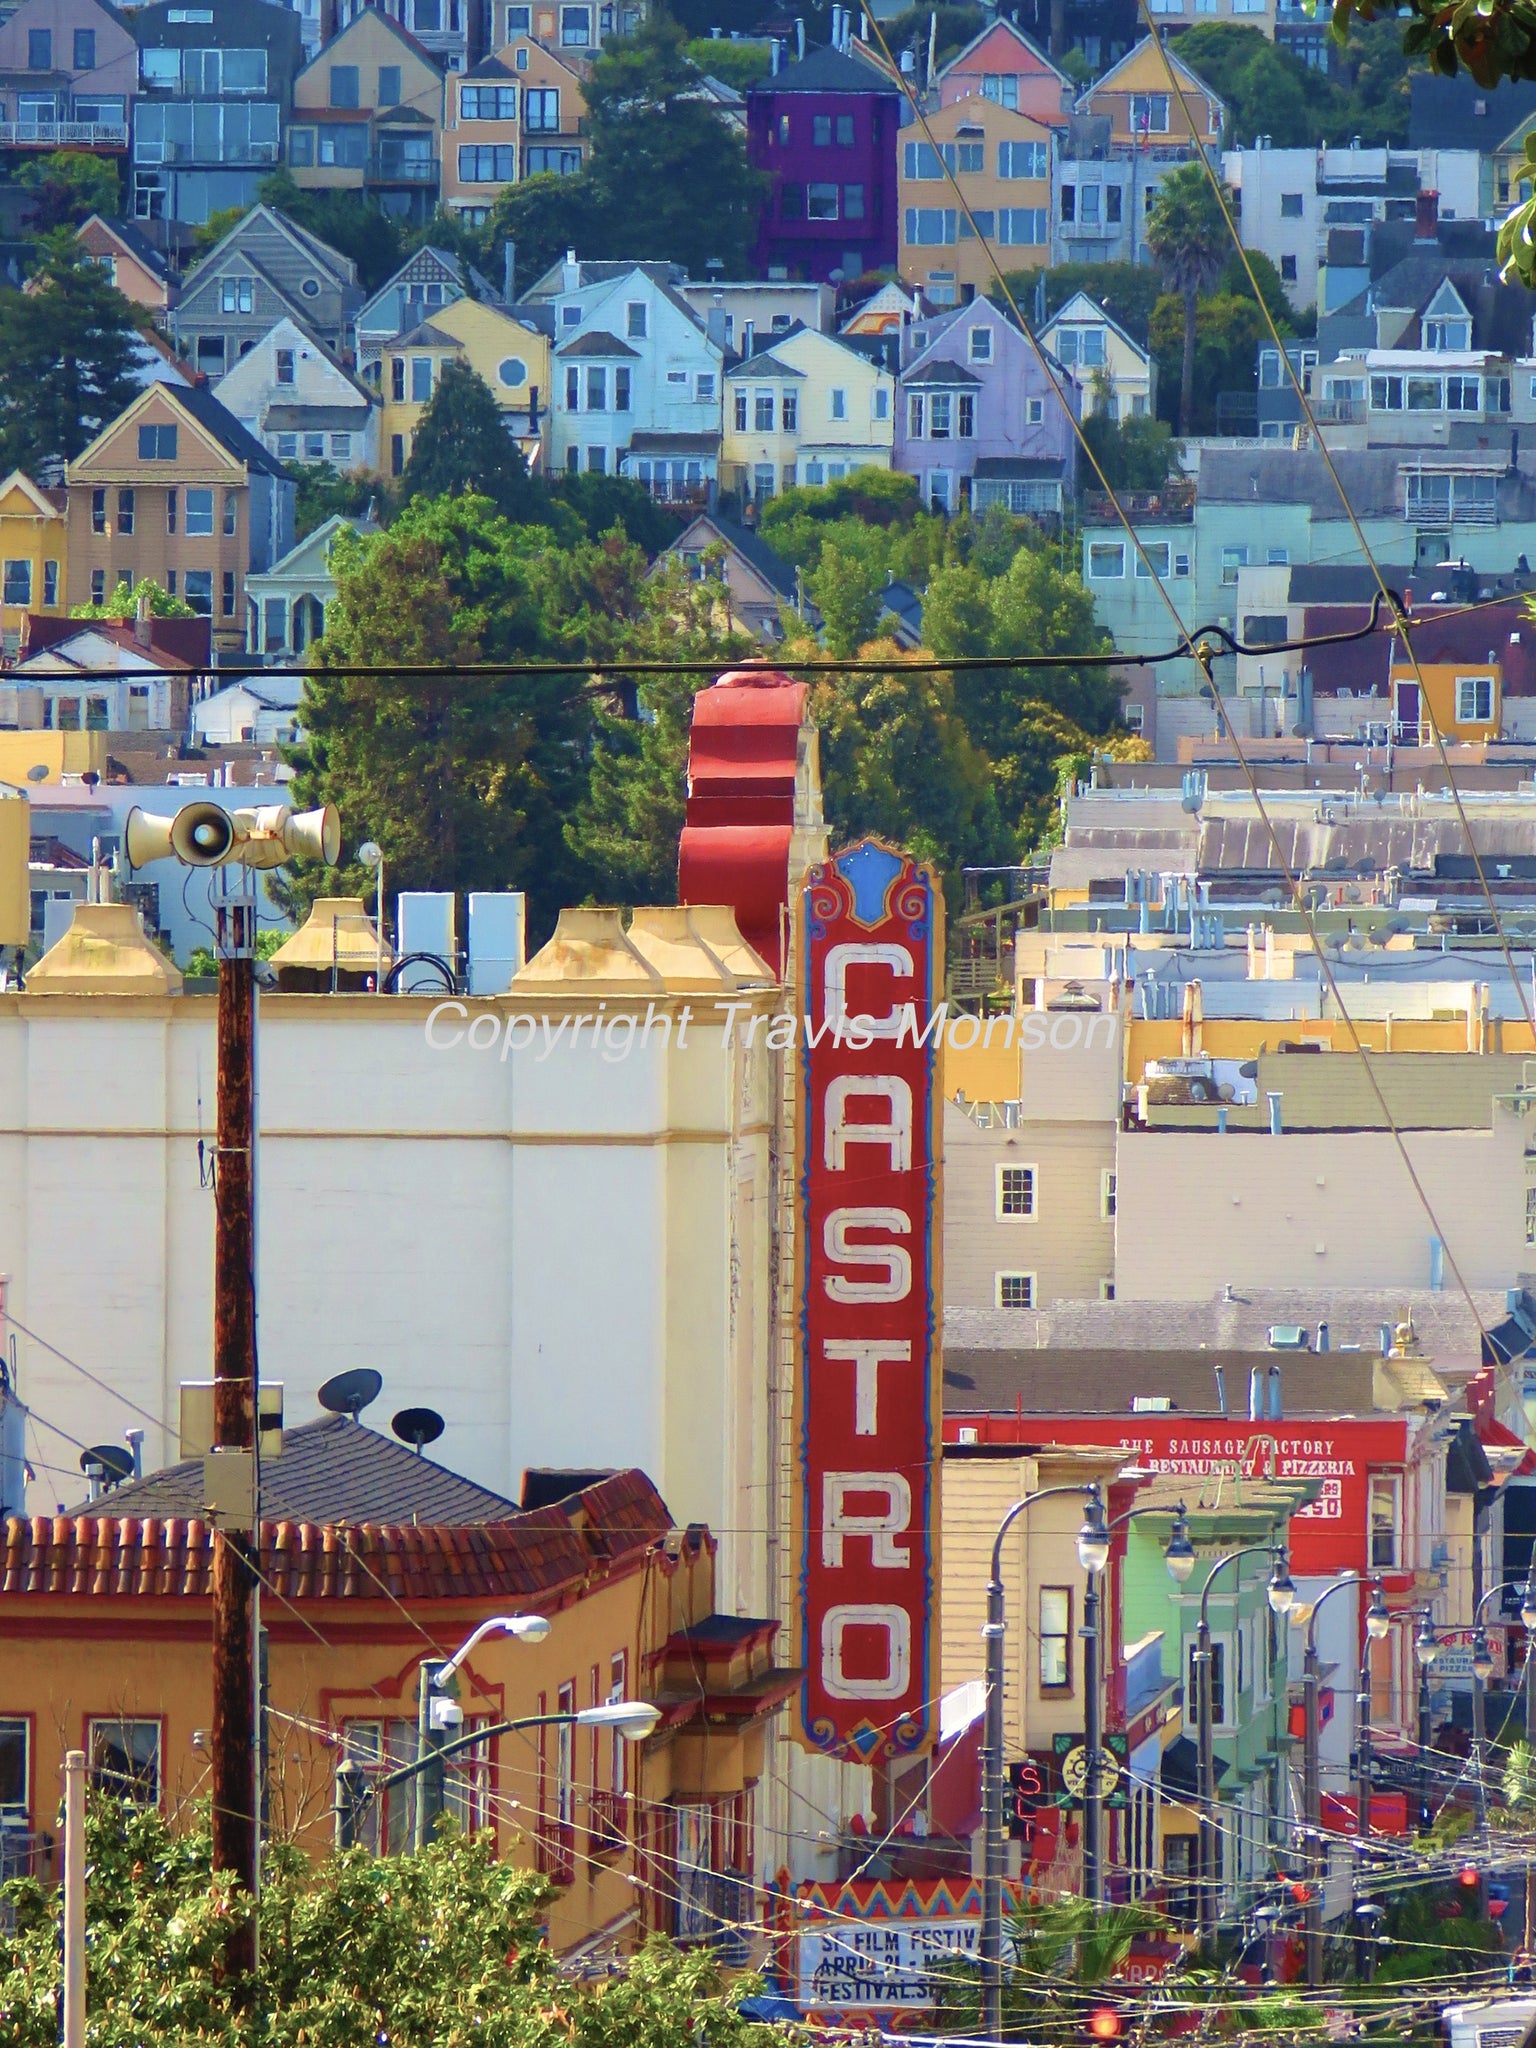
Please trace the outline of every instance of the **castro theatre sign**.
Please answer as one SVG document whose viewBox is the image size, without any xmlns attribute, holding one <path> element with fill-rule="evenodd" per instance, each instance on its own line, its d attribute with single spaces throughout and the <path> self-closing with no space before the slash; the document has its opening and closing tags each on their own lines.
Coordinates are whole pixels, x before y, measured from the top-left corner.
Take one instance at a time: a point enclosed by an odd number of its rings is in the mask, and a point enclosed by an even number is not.
<svg viewBox="0 0 1536 2048">
<path fill-rule="evenodd" d="M 856 1762 L 911 1755 L 932 1744 L 937 1712 L 938 1399 L 938 1145 L 940 1102 L 933 1012 L 942 984 L 942 900 L 930 871 L 878 841 L 864 840 L 809 872 L 801 904 L 800 963 L 805 1019 L 802 1072 L 800 1441 L 802 1466 L 803 1740 L 812 1749 Z"/>
</svg>

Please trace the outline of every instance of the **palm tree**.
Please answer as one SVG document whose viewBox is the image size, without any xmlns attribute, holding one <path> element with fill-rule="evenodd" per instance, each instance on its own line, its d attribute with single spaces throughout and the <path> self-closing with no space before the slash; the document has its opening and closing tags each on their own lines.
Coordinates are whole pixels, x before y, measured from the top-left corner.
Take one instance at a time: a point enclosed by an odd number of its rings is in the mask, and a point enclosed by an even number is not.
<svg viewBox="0 0 1536 2048">
<path fill-rule="evenodd" d="M 1216 190 L 1202 163 L 1190 162 L 1177 166 L 1162 180 L 1147 218 L 1146 241 L 1170 288 L 1183 298 L 1184 325 L 1179 417 L 1179 434 L 1188 435 L 1192 427 L 1197 304 L 1200 292 L 1214 282 L 1233 250 L 1230 231 Z"/>
</svg>

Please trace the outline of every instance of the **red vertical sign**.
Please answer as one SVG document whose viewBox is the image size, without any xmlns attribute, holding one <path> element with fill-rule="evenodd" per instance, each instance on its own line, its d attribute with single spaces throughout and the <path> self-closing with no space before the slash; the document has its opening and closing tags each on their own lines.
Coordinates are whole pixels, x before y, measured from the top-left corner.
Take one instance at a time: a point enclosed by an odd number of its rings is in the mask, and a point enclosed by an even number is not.
<svg viewBox="0 0 1536 2048">
<path fill-rule="evenodd" d="M 801 1436 L 803 1653 L 802 1740 L 813 1749 L 857 1761 L 909 1755 L 930 1745 L 937 1724 L 938 1398 L 938 1050 L 929 1025 L 942 984 L 942 902 L 931 872 L 877 841 L 864 840 L 809 872 L 802 899 L 801 988 L 803 1008 Z"/>
</svg>

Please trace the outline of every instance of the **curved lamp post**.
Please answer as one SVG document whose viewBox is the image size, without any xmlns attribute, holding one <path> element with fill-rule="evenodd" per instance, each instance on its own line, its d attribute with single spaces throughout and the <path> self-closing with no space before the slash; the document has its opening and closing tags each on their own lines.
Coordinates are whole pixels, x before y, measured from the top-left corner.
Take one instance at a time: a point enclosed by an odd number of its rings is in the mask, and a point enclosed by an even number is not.
<svg viewBox="0 0 1536 2048">
<path fill-rule="evenodd" d="M 1215 1770 L 1212 1730 L 1212 1653 L 1208 1606 L 1213 1583 L 1226 1566 L 1249 1555 L 1267 1555 L 1273 1560 L 1267 1595 L 1272 1611 L 1280 1616 L 1288 1613 L 1295 1600 L 1295 1587 L 1287 1568 L 1285 1548 L 1277 1543 L 1245 1545 L 1224 1554 L 1212 1564 L 1202 1588 L 1195 1655 L 1199 1748 L 1199 1875 L 1198 1900 L 1201 1941 L 1205 1947 L 1213 1945 L 1219 1913 L 1219 1885 L 1216 1874 Z"/>
<path fill-rule="evenodd" d="M 1486 1684 L 1493 1671 L 1494 1660 L 1482 1616 L 1489 1601 L 1506 1591 L 1518 1587 L 1521 1594 L 1520 1620 L 1529 1634 L 1536 1634 L 1536 1575 L 1528 1575 L 1524 1581 L 1505 1581 L 1486 1590 L 1476 1604 L 1472 1617 L 1473 1731 L 1473 1757 L 1475 1761 L 1477 1810 L 1480 1829 L 1486 1830 L 1488 1818 L 1485 1760 L 1486 1736 Z M 1536 1706 L 1532 1693 L 1533 1666 L 1536 1660 L 1527 1655 L 1524 1682 L 1527 1738 L 1536 1722 Z"/>
<path fill-rule="evenodd" d="M 1307 1622 L 1303 1666 L 1304 1733 L 1303 1738 L 1303 1805 L 1308 1845 L 1308 1865 L 1311 1878 L 1305 1916 L 1306 1977 L 1308 1985 L 1315 1988 L 1322 1983 L 1322 1885 L 1326 1867 L 1321 1841 L 1320 1736 L 1320 1688 L 1321 1670 L 1316 1631 L 1317 1617 L 1323 1605 L 1337 1593 L 1362 1584 L 1359 1574 L 1352 1572 L 1326 1587 L 1315 1602 Z"/>
</svg>

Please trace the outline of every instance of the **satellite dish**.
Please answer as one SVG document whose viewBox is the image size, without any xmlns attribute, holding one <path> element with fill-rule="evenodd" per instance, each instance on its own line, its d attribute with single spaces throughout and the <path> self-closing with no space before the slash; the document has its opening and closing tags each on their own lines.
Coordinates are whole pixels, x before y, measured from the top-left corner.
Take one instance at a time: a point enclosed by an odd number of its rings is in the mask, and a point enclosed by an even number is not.
<svg viewBox="0 0 1536 2048">
<path fill-rule="evenodd" d="M 434 1442 L 444 1434 L 445 1420 L 436 1410 L 425 1407 L 412 1407 L 398 1412 L 392 1419 L 391 1427 L 395 1435 L 415 1448 L 419 1456 L 425 1445 Z"/>
<path fill-rule="evenodd" d="M 92 1465 L 99 1466 L 104 1477 L 112 1484 L 120 1483 L 132 1477 L 134 1469 L 132 1455 L 120 1445 L 106 1444 L 91 1447 L 81 1452 L 79 1463 L 83 1473 Z"/>
<path fill-rule="evenodd" d="M 378 1397 L 383 1385 L 382 1375 L 373 1368 L 357 1368 L 334 1376 L 322 1385 L 317 1396 L 320 1405 L 330 1412 L 355 1417 Z"/>
<path fill-rule="evenodd" d="M 37 764 L 26 770 L 26 779 L 30 782 L 38 783 L 48 780 L 51 771 L 46 764 Z"/>
</svg>

